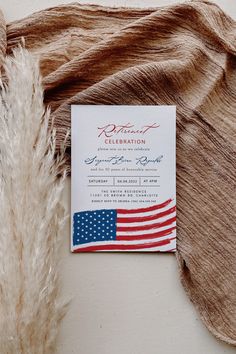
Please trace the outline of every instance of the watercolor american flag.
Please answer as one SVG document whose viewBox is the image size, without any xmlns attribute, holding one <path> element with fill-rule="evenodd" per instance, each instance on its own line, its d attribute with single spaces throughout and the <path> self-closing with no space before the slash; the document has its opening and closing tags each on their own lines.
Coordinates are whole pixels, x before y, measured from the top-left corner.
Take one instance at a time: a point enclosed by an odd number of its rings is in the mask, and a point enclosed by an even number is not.
<svg viewBox="0 0 236 354">
<path fill-rule="evenodd" d="M 174 252 L 176 248 L 176 209 L 175 200 L 171 198 L 161 203 L 147 207 L 134 209 L 106 209 L 83 211 L 74 214 L 73 219 L 73 252 L 119 251 L 171 252 Z"/>
</svg>

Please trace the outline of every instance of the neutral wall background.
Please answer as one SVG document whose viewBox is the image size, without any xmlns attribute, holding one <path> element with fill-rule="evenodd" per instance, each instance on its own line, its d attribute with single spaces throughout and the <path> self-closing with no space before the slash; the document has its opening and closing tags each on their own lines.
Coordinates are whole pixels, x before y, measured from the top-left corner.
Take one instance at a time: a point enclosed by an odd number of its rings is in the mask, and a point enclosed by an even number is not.
<svg viewBox="0 0 236 354">
<path fill-rule="evenodd" d="M 62 325 L 59 341 L 58 354 L 190 354 L 226 354 L 235 353 L 235 349 L 220 342 L 213 337 L 203 325 L 181 286 L 179 278 L 175 255 L 140 254 L 70 254 L 69 249 L 69 224 L 64 235 L 64 246 L 62 251 L 61 268 L 63 288 L 62 294 L 73 298 L 67 315 Z M 60 0 L 0 0 L 0 7 L 3 11 L 7 22 L 20 18 L 38 10 L 60 4 Z M 89 2 L 112 6 L 162 6 L 177 2 L 172 0 L 94 0 Z M 223 9 L 236 19 L 236 0 L 215 0 Z M 68 180 L 64 196 L 64 202 L 69 209 L 70 201 L 70 180 Z M 81 0 L 82 4 L 90 1 Z M 64 0 L 64 4 L 71 1 Z"/>
<path fill-rule="evenodd" d="M 8 20 L 14 20 L 20 18 L 38 10 L 57 5 L 64 3 L 77 2 L 72 0 L 10 0 L 0 0 L 1 9 L 3 10 L 5 15 Z M 79 3 L 94 3 L 102 5 L 113 6 L 136 6 L 141 7 L 159 6 L 163 6 L 175 3 L 182 1 L 183 0 L 120 0 L 80 0 Z M 212 0 L 216 3 L 232 16 L 236 17 L 236 5 L 235 0 Z"/>
</svg>

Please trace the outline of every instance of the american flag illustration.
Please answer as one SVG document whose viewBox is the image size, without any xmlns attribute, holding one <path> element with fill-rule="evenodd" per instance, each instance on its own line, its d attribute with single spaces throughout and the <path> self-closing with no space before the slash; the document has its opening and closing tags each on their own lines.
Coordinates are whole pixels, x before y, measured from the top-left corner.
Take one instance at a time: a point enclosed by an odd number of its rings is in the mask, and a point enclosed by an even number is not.
<svg viewBox="0 0 236 354">
<path fill-rule="evenodd" d="M 73 252 L 113 251 L 170 252 L 174 252 L 176 248 L 176 207 L 174 199 L 169 199 L 162 203 L 148 207 L 135 209 L 106 209 L 76 212 L 73 216 Z"/>
</svg>

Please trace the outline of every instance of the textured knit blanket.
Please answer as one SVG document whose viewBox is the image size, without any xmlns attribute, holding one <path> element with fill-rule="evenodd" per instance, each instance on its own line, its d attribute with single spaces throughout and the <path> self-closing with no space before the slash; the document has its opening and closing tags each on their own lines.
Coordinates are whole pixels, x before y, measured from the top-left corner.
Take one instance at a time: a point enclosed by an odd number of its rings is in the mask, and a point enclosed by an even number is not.
<svg viewBox="0 0 236 354">
<path fill-rule="evenodd" d="M 26 48 L 40 57 L 45 93 L 45 103 L 51 106 L 58 131 L 58 141 L 62 140 L 70 123 L 70 104 L 74 103 L 83 104 L 177 105 L 177 226 L 178 248 L 177 255 L 183 285 L 206 325 L 215 336 L 236 346 L 236 153 L 236 23 L 217 6 L 207 1 L 191 1 L 185 3 L 159 8 L 140 9 L 132 8 L 112 8 L 89 5 L 71 4 L 52 8 L 34 14 L 24 19 L 6 25 L 1 15 L 0 41 L 0 62 L 24 38 Z M 68 142 L 68 156 L 71 150 Z"/>
</svg>

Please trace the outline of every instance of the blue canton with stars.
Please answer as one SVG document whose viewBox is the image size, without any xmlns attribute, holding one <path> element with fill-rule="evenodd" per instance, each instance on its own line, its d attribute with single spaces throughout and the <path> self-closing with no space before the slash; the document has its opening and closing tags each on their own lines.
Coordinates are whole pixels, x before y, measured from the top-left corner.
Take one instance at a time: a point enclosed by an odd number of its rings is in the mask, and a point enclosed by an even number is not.
<svg viewBox="0 0 236 354">
<path fill-rule="evenodd" d="M 111 241 L 116 239 L 116 226 L 117 214 L 116 210 L 109 209 L 105 210 L 84 211 L 82 212 L 74 213 L 73 220 L 73 242 L 74 246 L 92 242 L 101 241 Z"/>
</svg>

